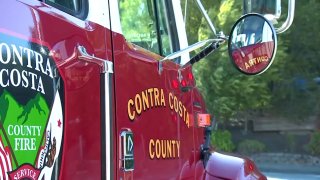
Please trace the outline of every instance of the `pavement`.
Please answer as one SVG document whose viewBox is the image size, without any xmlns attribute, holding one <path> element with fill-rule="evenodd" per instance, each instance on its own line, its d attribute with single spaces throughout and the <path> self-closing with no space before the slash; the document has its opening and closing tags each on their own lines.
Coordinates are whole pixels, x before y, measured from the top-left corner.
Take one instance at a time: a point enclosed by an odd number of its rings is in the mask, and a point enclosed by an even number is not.
<svg viewBox="0 0 320 180">
<path fill-rule="evenodd" d="M 318 157 L 307 155 L 301 154 L 279 153 L 260 153 L 262 154 L 257 154 L 251 157 L 256 164 L 260 171 L 265 172 L 286 173 L 291 174 L 289 173 L 298 174 L 311 174 L 320 175 L 320 158 Z"/>
<path fill-rule="evenodd" d="M 269 173 L 264 173 L 267 177 L 268 180 L 318 180 L 320 179 L 320 175 L 312 174 L 307 174 L 289 173 L 276 173 L 270 172 L 272 173 L 267 172 Z"/>
<path fill-rule="evenodd" d="M 258 167 L 260 171 L 265 172 L 274 172 L 283 173 L 302 174 L 313 174 L 320 175 L 320 166 L 307 165 L 291 164 L 279 164 L 261 163 L 257 163 L 257 167 Z"/>
</svg>

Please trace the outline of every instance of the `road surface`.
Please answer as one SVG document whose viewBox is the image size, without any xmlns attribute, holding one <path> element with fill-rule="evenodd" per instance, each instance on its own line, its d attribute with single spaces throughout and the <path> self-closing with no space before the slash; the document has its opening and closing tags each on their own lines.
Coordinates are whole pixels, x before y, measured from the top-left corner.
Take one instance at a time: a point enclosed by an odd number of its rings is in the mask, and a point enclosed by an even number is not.
<svg viewBox="0 0 320 180">
<path fill-rule="evenodd" d="M 285 173 L 277 172 L 265 172 L 263 173 L 267 176 L 268 180 L 320 180 L 320 174 L 314 174 L 296 173 L 291 173 L 283 172 Z"/>
</svg>

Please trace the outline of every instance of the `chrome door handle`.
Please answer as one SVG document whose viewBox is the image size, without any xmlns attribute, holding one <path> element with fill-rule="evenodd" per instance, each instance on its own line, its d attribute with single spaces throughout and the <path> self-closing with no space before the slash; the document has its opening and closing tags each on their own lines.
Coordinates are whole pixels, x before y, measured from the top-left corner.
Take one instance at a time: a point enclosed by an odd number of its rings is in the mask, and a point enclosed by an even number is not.
<svg viewBox="0 0 320 180">
<path fill-rule="evenodd" d="M 76 50 L 77 50 L 78 58 L 85 61 L 97 64 L 101 67 L 101 73 L 113 73 L 113 63 L 111 61 L 104 59 L 96 57 L 93 55 L 88 54 L 85 47 L 80 45 L 77 45 Z"/>
</svg>

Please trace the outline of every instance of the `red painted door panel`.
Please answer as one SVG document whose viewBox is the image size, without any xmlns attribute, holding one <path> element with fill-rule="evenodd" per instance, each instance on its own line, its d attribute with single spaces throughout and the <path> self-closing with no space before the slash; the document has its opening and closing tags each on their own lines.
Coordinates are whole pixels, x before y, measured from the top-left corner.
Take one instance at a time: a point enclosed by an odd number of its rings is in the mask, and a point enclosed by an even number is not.
<svg viewBox="0 0 320 180">
<path fill-rule="evenodd" d="M 117 178 L 151 179 L 156 176 L 159 179 L 175 179 L 182 178 L 186 171 L 192 175 L 191 171 L 194 161 L 193 127 L 190 125 L 192 108 L 191 106 L 192 102 L 191 92 L 182 92 L 180 88 L 180 83 L 178 80 L 178 65 L 172 62 L 167 62 L 163 63 L 163 71 L 159 74 L 158 67 L 158 61 L 161 57 L 137 46 L 126 42 L 122 35 L 114 33 L 113 35 L 115 52 L 114 63 L 115 74 L 116 110 L 116 137 L 120 137 L 121 132 L 128 130 L 132 131 L 134 144 L 134 171 L 126 172 L 122 170 L 123 163 L 122 158 L 121 139 L 118 138 L 117 149 L 118 155 Z"/>
<path fill-rule="evenodd" d="M 26 119 L 26 123 L 20 120 L 20 116 L 14 116 L 19 119 L 7 125 L 11 120 L 1 119 L 0 142 L 0 152 L 6 153 L 6 156 L 0 156 L 8 161 L 5 171 L 1 169 L 1 177 L 8 178 L 4 171 L 12 172 L 10 176 L 22 177 L 20 170 L 29 169 L 34 169 L 38 172 L 37 176 L 49 178 L 54 164 L 61 172 L 53 175 L 62 179 L 101 179 L 101 136 L 100 125 L 101 121 L 100 110 L 100 66 L 96 64 L 79 60 L 76 48 L 80 45 L 84 47 L 88 53 L 107 60 L 107 48 L 111 46 L 106 35 L 109 34 L 105 28 L 91 22 L 85 22 L 46 4 L 38 1 L 12 1 L 0 0 L 0 10 L 1 14 L 0 21 L 0 40 L 2 56 L 1 69 L 5 69 L 2 73 L 1 79 L 2 83 L 0 94 L 7 98 L 10 94 L 25 111 L 31 101 L 38 97 L 46 102 L 48 107 L 47 114 L 51 117 L 50 113 L 55 114 L 56 105 L 52 102 L 52 98 L 57 98 L 59 93 L 60 110 L 62 114 L 60 118 L 54 117 L 52 121 L 44 119 L 44 124 L 40 126 L 38 122 L 33 122 L 38 117 L 22 115 Z M 44 80 L 48 75 L 54 83 L 51 87 L 56 92 L 50 100 L 47 89 L 51 81 Z M 29 160 L 22 156 L 24 150 L 35 157 Z M 36 137 L 23 137 L 23 135 L 31 135 L 32 128 Z M 19 61 L 19 53 L 23 54 L 22 58 L 30 61 Z M 42 103 L 37 114 L 42 114 Z M 61 128 L 61 133 L 57 134 L 56 128 Z M 24 139 L 25 144 L 20 143 L 19 139 Z M 43 77 L 43 83 L 40 83 L 39 77 Z M 11 163 L 9 156 L 15 160 Z M 2 107 L 5 101 L 0 101 Z M 30 112 L 37 113 L 31 108 Z M 9 140 L 13 137 L 18 140 Z M 11 82 L 5 79 L 11 78 Z M 8 111 L 9 115 L 14 115 Z M 52 161 L 49 163 L 50 157 Z"/>
</svg>

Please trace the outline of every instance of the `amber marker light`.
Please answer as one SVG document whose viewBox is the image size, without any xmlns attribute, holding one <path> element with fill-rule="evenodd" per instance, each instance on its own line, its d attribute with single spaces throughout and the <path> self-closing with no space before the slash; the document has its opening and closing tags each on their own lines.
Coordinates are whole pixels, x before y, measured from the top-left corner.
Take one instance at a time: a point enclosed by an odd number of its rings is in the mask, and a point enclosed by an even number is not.
<svg viewBox="0 0 320 180">
<path fill-rule="evenodd" d="M 199 113 L 198 115 L 197 113 L 197 123 L 198 127 L 207 127 L 211 125 L 211 123 L 210 114 L 203 114 Z"/>
</svg>

